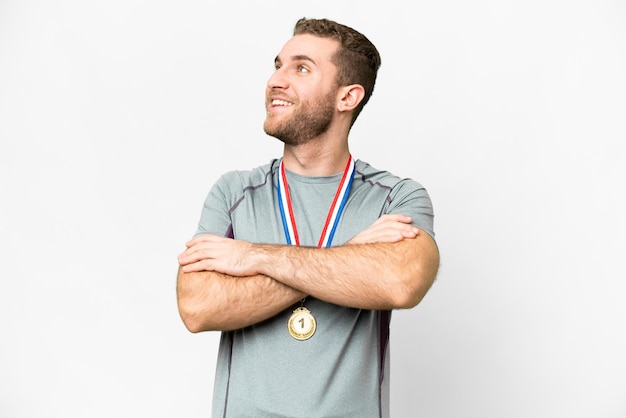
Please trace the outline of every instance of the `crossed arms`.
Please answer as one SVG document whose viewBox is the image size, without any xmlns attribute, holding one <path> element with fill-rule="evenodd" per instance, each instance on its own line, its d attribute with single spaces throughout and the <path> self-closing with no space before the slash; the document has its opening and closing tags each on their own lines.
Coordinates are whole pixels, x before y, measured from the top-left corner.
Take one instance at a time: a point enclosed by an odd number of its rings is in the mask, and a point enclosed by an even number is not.
<svg viewBox="0 0 626 418">
<path fill-rule="evenodd" d="M 354 308 L 386 310 L 414 307 L 421 301 L 435 279 L 439 264 L 439 254 L 434 239 L 410 224 L 411 218 L 401 215 L 384 215 L 368 228 L 357 235 L 345 245 L 327 248 L 300 247 L 285 245 L 256 244 L 208 234 L 197 237 L 187 243 L 187 248 L 178 258 L 177 294 L 179 311 L 185 325 L 191 332 L 239 329 L 272 317 L 308 295 L 327 302 Z"/>
</svg>

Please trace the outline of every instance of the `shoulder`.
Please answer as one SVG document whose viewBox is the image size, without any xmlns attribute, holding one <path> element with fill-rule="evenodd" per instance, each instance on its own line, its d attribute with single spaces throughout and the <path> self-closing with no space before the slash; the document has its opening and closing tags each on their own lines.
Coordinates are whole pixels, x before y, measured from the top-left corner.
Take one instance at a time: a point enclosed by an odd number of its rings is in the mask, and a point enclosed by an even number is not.
<svg viewBox="0 0 626 418">
<path fill-rule="evenodd" d="M 410 178 L 402 178 L 384 170 L 377 169 L 362 161 L 357 161 L 355 180 L 359 179 L 362 183 L 357 187 L 363 191 L 364 199 L 383 199 L 384 203 L 381 211 L 386 214 L 397 213 L 411 216 L 414 224 L 434 237 L 434 213 L 432 201 L 426 188 L 418 182 Z"/>
<path fill-rule="evenodd" d="M 267 164 L 259 166 L 249 170 L 234 170 L 224 173 L 218 180 L 216 184 L 220 187 L 226 189 L 230 189 L 234 191 L 243 191 L 257 188 L 272 184 L 272 178 L 278 167 L 278 160 L 274 159 Z"/>
<path fill-rule="evenodd" d="M 425 191 L 425 188 L 418 182 L 410 178 L 402 178 L 386 170 L 380 170 L 361 160 L 357 160 L 356 163 L 355 174 L 355 178 L 368 185 L 385 189 L 389 192 L 402 190 L 407 191 L 416 191 L 421 190 Z"/>
</svg>

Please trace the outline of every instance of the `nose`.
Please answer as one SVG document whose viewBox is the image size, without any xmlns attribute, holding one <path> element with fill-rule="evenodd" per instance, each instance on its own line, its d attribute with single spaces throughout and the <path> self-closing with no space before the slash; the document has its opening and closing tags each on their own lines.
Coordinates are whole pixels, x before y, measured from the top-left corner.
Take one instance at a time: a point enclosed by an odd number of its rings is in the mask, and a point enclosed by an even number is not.
<svg viewBox="0 0 626 418">
<path fill-rule="evenodd" d="M 285 72 L 281 66 L 275 70 L 272 74 L 268 80 L 267 85 L 269 89 L 279 88 L 280 89 L 285 89 L 288 87 L 288 83 L 287 78 Z"/>
</svg>

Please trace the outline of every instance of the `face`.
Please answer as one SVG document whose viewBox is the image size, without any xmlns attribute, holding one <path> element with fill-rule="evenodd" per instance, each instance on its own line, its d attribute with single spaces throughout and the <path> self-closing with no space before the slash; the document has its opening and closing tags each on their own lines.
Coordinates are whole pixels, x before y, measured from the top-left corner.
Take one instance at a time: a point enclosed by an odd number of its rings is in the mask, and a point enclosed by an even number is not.
<svg viewBox="0 0 626 418">
<path fill-rule="evenodd" d="M 266 106 L 267 114 L 264 126 L 265 132 L 289 145 L 297 145 L 305 143 L 325 133 L 331 124 L 336 107 L 336 96 L 337 90 L 336 79 L 337 69 L 330 59 L 338 47 L 338 42 L 332 39 L 322 38 L 307 34 L 295 35 L 283 48 L 276 58 L 275 71 L 268 81 L 266 92 Z"/>
</svg>

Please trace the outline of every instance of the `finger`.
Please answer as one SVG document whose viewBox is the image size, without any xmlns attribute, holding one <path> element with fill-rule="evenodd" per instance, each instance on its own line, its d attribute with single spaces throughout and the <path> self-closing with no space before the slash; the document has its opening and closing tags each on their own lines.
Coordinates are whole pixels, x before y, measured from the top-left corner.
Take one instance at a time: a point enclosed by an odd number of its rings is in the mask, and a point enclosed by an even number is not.
<svg viewBox="0 0 626 418">
<path fill-rule="evenodd" d="M 379 220 L 381 219 L 395 221 L 405 223 L 410 223 L 413 219 L 409 216 L 401 214 L 385 214 L 380 217 Z"/>
<path fill-rule="evenodd" d="M 220 239 L 224 239 L 221 237 L 216 235 L 210 234 L 204 234 L 193 238 L 185 244 L 188 248 L 202 243 L 209 242 L 215 242 Z"/>
<path fill-rule="evenodd" d="M 418 236 L 419 234 L 419 229 L 416 227 L 412 227 L 402 231 L 404 237 L 407 238 L 414 238 Z"/>
<path fill-rule="evenodd" d="M 180 254 L 178 258 L 179 264 L 184 265 L 200 261 L 200 260 L 209 259 L 213 258 L 211 249 L 203 245 L 197 245 L 192 247 Z"/>
<path fill-rule="evenodd" d="M 200 242 L 204 239 L 205 235 L 201 235 L 193 238 L 185 243 L 186 247 L 188 248 L 193 246 Z"/>
<path fill-rule="evenodd" d="M 200 261 L 201 262 L 197 262 L 181 266 L 181 270 L 186 273 L 195 272 L 205 271 L 209 271 L 211 270 L 207 264 L 206 262 Z"/>
<path fill-rule="evenodd" d="M 178 256 L 178 262 L 180 266 L 185 266 L 198 261 L 198 260 L 188 254 L 184 253 L 183 253 Z"/>
</svg>

